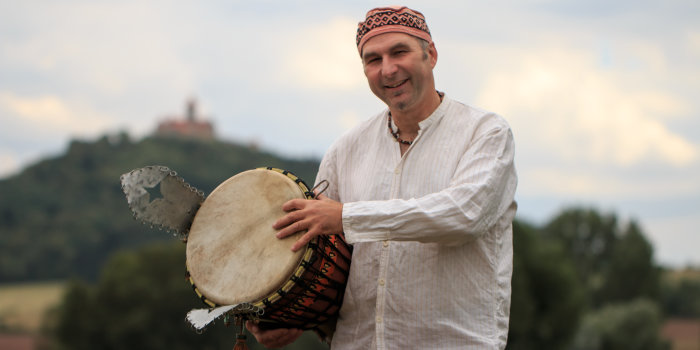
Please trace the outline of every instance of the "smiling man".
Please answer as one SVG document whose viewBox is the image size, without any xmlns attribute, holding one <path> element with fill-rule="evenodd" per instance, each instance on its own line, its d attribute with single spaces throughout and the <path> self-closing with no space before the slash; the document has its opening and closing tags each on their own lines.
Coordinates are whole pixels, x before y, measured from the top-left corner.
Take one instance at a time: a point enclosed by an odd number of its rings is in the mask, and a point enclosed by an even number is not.
<svg viewBox="0 0 700 350">
<path fill-rule="evenodd" d="M 332 349 L 504 349 L 507 340 L 512 276 L 512 223 L 516 210 L 514 196 L 517 180 L 513 161 L 514 145 L 511 129 L 502 117 L 461 103 L 436 90 L 433 72 L 438 55 L 425 19 L 420 12 L 402 6 L 371 9 L 357 30 L 357 46 L 371 91 L 389 107 L 356 127 L 333 144 L 322 160 L 316 181 L 328 180 L 330 185 L 321 200 L 292 200 L 283 205 L 286 215 L 275 223 L 280 239 L 307 229 L 291 249 L 300 249 L 318 235 L 344 233 L 347 242 L 353 246 L 352 264 L 343 303 L 332 340 Z M 250 322 L 247 327 L 261 343 L 269 347 L 279 347 L 294 341 L 302 332 L 298 330 L 282 329 L 265 331 Z"/>
</svg>

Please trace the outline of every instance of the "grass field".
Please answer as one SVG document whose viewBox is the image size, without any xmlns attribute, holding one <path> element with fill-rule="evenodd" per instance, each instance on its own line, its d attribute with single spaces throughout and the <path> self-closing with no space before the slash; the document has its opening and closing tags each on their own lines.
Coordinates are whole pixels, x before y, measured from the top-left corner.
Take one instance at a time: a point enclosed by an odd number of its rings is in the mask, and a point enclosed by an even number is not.
<svg viewBox="0 0 700 350">
<path fill-rule="evenodd" d="M 50 308 L 58 304 L 63 294 L 65 286 L 65 282 L 38 282 L 36 283 L 12 284 L 0 284 L 0 331 L 7 331 L 25 333 L 34 333 L 38 331 L 40 327 L 44 313 Z"/>
<path fill-rule="evenodd" d="M 66 286 L 66 282 L 38 282 L 34 283 L 14 284 L 0 284 L 0 338 L 14 337 L 16 333 L 31 335 L 37 334 L 46 311 L 59 303 Z M 673 320 L 668 320 L 663 328 L 662 333 L 664 337 L 672 341 L 672 350 L 693 350 L 700 349 L 700 320 Z M 22 341 L 31 341 L 31 338 L 23 339 L 18 339 Z M 5 344 L 1 338 L 0 345 Z"/>
</svg>

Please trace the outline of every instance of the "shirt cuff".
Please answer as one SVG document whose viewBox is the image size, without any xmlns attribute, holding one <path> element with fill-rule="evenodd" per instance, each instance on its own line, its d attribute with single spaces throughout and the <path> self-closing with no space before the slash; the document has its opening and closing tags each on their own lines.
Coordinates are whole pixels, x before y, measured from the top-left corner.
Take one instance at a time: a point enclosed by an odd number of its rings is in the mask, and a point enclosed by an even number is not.
<svg viewBox="0 0 700 350">
<path fill-rule="evenodd" d="M 372 210 L 361 202 L 343 203 L 342 216 L 342 224 L 346 242 L 352 244 L 366 242 L 376 242 L 388 240 L 390 235 L 388 230 L 377 230 L 372 215 Z"/>
</svg>

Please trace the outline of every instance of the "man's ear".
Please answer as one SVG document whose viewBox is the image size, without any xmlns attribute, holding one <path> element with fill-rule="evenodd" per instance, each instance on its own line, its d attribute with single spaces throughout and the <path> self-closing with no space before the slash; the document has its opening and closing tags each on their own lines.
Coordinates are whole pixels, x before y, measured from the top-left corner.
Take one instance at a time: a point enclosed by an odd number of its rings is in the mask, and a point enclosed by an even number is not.
<svg viewBox="0 0 700 350">
<path fill-rule="evenodd" d="M 438 55 L 434 42 L 431 42 L 428 47 L 427 49 L 430 62 L 432 68 L 434 68 L 437 62 Z"/>
</svg>

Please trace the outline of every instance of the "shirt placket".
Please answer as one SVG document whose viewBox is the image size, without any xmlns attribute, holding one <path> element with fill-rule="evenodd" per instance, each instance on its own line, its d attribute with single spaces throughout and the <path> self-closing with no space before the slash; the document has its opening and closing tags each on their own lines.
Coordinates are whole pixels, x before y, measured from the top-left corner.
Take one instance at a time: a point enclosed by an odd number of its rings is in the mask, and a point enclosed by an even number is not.
<svg viewBox="0 0 700 350">
<path fill-rule="evenodd" d="M 376 286 L 377 290 L 376 319 L 376 341 L 377 349 L 385 349 L 385 325 L 387 320 L 385 315 L 386 297 L 386 292 L 388 285 L 387 273 L 390 260 L 390 241 L 386 240 L 381 243 L 381 251 L 379 259 L 379 272 Z M 391 198 L 398 198 L 400 186 L 400 182 L 403 164 L 403 159 L 400 159 L 394 170 L 391 188 Z"/>
<path fill-rule="evenodd" d="M 385 312 L 386 298 L 387 270 L 389 259 L 389 242 L 383 240 L 381 250 L 379 272 L 376 289 L 377 288 L 376 323 L 376 335 L 377 349 L 385 349 L 385 325 L 386 321 Z"/>
</svg>

